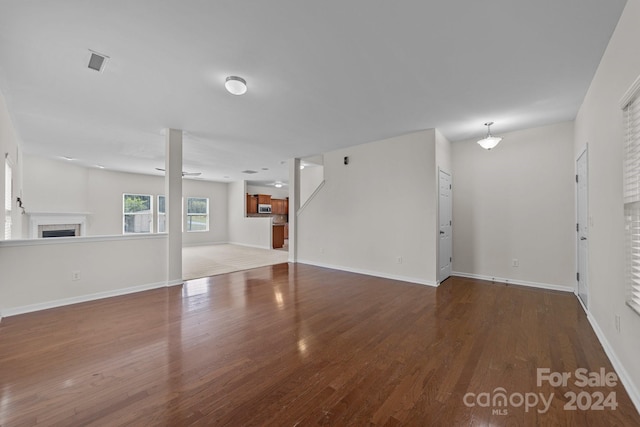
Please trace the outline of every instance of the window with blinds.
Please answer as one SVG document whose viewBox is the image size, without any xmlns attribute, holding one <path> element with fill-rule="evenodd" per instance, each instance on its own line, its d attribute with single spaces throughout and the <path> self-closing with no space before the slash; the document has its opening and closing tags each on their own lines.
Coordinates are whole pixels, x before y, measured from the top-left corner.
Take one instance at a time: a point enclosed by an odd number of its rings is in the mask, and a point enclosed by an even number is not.
<svg viewBox="0 0 640 427">
<path fill-rule="evenodd" d="M 624 113 L 625 134 L 624 149 L 624 186 L 623 190 L 626 240 L 626 261 L 627 304 L 640 315 L 640 100 L 638 96 L 640 89 L 640 76 L 622 99 L 620 103 Z"/>
</svg>

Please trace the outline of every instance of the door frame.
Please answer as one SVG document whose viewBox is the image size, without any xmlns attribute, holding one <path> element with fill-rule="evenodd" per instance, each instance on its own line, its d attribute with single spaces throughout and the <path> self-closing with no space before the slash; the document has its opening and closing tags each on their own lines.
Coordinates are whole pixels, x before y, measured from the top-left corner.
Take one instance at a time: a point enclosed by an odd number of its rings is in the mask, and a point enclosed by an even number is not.
<svg viewBox="0 0 640 427">
<path fill-rule="evenodd" d="M 436 237 L 437 241 L 436 254 L 436 282 L 438 285 L 447 279 L 442 279 L 440 275 L 440 233 L 440 175 L 443 173 L 449 176 L 451 187 L 450 191 L 451 203 L 451 260 L 453 256 L 453 227 L 452 223 L 453 217 L 453 208 L 452 173 L 444 170 L 438 167 L 437 170 L 437 189 L 438 189 L 436 197 L 437 203 L 436 210 L 437 208 L 436 223 Z M 446 278 L 451 277 L 453 272 L 452 261 L 450 261 L 450 275 Z"/>
<path fill-rule="evenodd" d="M 590 222 L 588 205 L 589 195 L 589 166 L 588 143 L 586 143 L 583 148 L 579 151 L 574 163 L 576 180 L 575 187 L 575 223 L 579 225 L 579 203 L 578 192 L 579 192 L 577 179 L 578 173 L 578 162 L 582 156 L 585 156 L 586 165 L 585 172 L 587 178 L 586 205 L 586 214 L 587 228 L 590 228 Z M 579 282 L 576 278 L 574 293 L 587 314 L 589 311 L 590 300 L 588 267 L 589 263 L 589 243 L 587 243 L 585 269 L 583 281 L 586 289 L 587 299 L 587 304 L 582 300 L 579 294 Z M 579 231 L 576 230 L 575 245 L 575 268 L 577 274 L 580 266 L 579 253 Z"/>
</svg>

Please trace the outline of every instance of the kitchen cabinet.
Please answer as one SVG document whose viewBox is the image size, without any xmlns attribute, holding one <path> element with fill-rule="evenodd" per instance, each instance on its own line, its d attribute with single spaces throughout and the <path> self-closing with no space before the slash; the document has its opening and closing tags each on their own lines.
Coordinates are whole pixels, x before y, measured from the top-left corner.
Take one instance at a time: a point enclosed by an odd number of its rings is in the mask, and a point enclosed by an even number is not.
<svg viewBox="0 0 640 427">
<path fill-rule="evenodd" d="M 247 214 L 257 214 L 258 210 L 258 199 L 255 195 L 251 195 L 247 194 L 246 197 L 246 208 Z"/>
<path fill-rule="evenodd" d="M 271 199 L 272 210 L 272 214 L 281 215 L 287 215 L 288 213 L 288 199 Z"/>
<path fill-rule="evenodd" d="M 273 249 L 275 249 L 282 248 L 284 245 L 284 241 L 285 237 L 284 236 L 285 227 L 284 223 L 279 225 L 273 225 L 272 227 L 273 231 L 272 240 L 272 245 Z"/>
<path fill-rule="evenodd" d="M 258 194 L 257 196 L 258 200 L 258 204 L 271 205 L 271 195 Z"/>
<path fill-rule="evenodd" d="M 282 200 L 280 199 L 271 199 L 272 213 L 273 214 L 278 215 L 282 214 Z"/>
</svg>

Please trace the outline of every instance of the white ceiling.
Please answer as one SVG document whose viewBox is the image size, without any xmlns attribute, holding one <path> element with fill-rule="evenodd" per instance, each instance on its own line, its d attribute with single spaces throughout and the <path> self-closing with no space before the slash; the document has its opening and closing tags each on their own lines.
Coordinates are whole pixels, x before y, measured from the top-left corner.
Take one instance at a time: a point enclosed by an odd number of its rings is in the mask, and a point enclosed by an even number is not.
<svg viewBox="0 0 640 427">
<path fill-rule="evenodd" d="M 164 127 L 184 129 L 184 171 L 201 173 L 206 180 L 286 180 L 288 170 L 283 161 L 406 133 L 436 127 L 452 142 L 482 135 L 485 121 L 494 120 L 493 134 L 574 119 L 626 1 L 622 0 L 407 0 L 243 1 L 170 0 L 48 1 L 0 0 L 0 85 L 26 153 L 51 157 L 69 156 L 85 166 L 100 164 L 110 169 L 156 174 L 155 167 L 164 167 Z M 226 93 L 223 83 L 227 75 L 240 75 L 248 81 L 248 94 L 238 97 Z M 102 73 L 88 69 L 89 48 L 111 57 Z M 247 168 L 260 172 L 252 176 L 239 173 Z"/>
</svg>

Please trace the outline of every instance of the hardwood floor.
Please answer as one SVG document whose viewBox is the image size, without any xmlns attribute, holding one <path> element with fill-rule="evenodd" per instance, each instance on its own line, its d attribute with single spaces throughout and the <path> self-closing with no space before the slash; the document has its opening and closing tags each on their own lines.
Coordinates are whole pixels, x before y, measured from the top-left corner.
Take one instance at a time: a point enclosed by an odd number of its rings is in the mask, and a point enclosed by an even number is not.
<svg viewBox="0 0 640 427">
<path fill-rule="evenodd" d="M 0 323 L 0 426 L 80 425 L 173 425 L 289 426 L 326 425 L 426 426 L 491 425 L 639 426 L 640 418 L 620 382 L 607 387 L 576 386 L 575 370 L 614 372 L 574 295 L 453 277 L 435 288 L 297 264 L 283 264 L 187 282 L 183 285 L 7 318 Z M 616 410 L 565 410 L 566 394 L 583 392 L 577 403 L 585 407 L 597 393 L 615 393 Z M 572 373 L 566 385 L 537 384 L 537 368 L 548 368 L 550 373 Z M 522 400 L 541 394 L 552 401 L 547 412 L 543 402 L 526 409 Z M 505 406 L 492 399 L 502 391 L 508 399 Z"/>
</svg>

